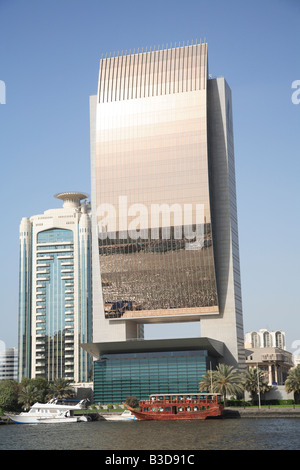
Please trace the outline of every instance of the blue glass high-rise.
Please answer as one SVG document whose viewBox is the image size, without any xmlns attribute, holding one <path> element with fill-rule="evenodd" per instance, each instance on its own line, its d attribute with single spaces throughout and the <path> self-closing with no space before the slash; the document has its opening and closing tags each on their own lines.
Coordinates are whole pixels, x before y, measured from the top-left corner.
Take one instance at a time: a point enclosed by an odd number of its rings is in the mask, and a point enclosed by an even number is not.
<svg viewBox="0 0 300 470">
<path fill-rule="evenodd" d="M 86 382 L 91 380 L 91 360 L 87 353 L 80 347 L 81 343 L 91 340 L 92 316 L 91 271 L 91 226 L 89 205 L 84 202 L 80 203 L 80 199 L 87 199 L 86 194 L 71 192 L 55 195 L 64 201 L 64 208 L 48 210 L 44 214 L 22 219 L 20 230 L 20 294 L 19 317 L 19 381 L 24 377 L 43 377 L 49 380 L 64 378 L 76 382 Z"/>
</svg>

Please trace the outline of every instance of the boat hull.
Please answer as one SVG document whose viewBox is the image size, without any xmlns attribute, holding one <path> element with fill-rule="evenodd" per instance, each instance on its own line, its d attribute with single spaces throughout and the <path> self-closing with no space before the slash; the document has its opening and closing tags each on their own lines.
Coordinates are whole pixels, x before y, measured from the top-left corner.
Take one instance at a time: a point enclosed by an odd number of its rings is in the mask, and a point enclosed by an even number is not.
<svg viewBox="0 0 300 470">
<path fill-rule="evenodd" d="M 204 420 L 210 418 L 219 418 L 223 416 L 223 411 L 218 408 L 205 411 L 194 412 L 190 412 L 186 413 L 185 412 L 173 414 L 171 413 L 149 412 L 144 412 L 136 411 L 133 409 L 128 407 L 132 413 L 136 416 L 138 420 Z"/>
<path fill-rule="evenodd" d="M 87 421 L 89 420 L 85 417 L 62 417 L 52 418 L 36 416 L 22 415 L 11 415 L 7 414 L 6 416 L 12 420 L 15 424 L 48 424 L 71 423 L 75 423 L 83 421 Z"/>
<path fill-rule="evenodd" d="M 123 417 L 119 415 L 118 416 L 106 417 L 105 418 L 106 421 L 135 421 L 138 419 L 134 416 L 130 417 Z"/>
<path fill-rule="evenodd" d="M 114 415 L 106 416 L 105 419 L 107 421 L 133 421 L 137 420 L 137 417 L 128 410 L 126 410 L 120 415 Z"/>
</svg>

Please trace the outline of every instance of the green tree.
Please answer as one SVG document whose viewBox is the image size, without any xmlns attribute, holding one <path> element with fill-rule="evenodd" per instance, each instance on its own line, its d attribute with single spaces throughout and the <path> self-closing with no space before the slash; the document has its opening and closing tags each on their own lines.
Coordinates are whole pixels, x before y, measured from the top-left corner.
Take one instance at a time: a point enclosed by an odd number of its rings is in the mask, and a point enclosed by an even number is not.
<svg viewBox="0 0 300 470">
<path fill-rule="evenodd" d="M 136 408 L 139 404 L 139 403 L 138 399 L 134 396 L 130 396 L 126 398 L 126 402 L 125 403 L 129 406 L 133 408 Z"/>
<path fill-rule="evenodd" d="M 245 373 L 242 382 L 243 386 L 246 391 L 250 392 L 252 401 L 253 402 L 257 396 L 258 392 L 264 393 L 270 390 L 271 387 L 267 384 L 264 373 L 261 369 L 257 368 L 248 368 Z"/>
<path fill-rule="evenodd" d="M 37 401 L 43 403 L 47 401 L 47 397 L 49 393 L 49 383 L 45 378 L 41 377 L 37 377 L 35 378 L 23 378 L 21 382 L 21 387 L 25 387 L 30 384 L 32 384 L 32 386 L 37 388 L 39 392 L 37 396 Z"/>
<path fill-rule="evenodd" d="M 237 369 L 236 370 L 233 366 L 229 366 L 224 364 L 219 364 L 216 369 L 217 370 L 207 372 L 200 383 L 200 390 L 207 390 L 222 394 L 224 403 L 224 406 L 226 406 L 226 395 L 235 395 L 239 394 L 243 392 L 243 388 L 241 382 L 241 376 Z M 211 378 L 212 380 L 212 387 L 211 384 Z"/>
<path fill-rule="evenodd" d="M 23 385 L 21 390 L 19 394 L 18 401 L 22 405 L 25 410 L 30 408 L 33 404 L 40 400 L 39 399 L 41 395 L 41 393 L 37 386 L 35 385 L 33 381 L 31 381 L 26 383 L 26 385 Z"/>
<path fill-rule="evenodd" d="M 3 411 L 19 411 L 20 407 L 18 404 L 19 385 L 15 380 L 6 380 L 0 381 L 0 409 Z"/>
<path fill-rule="evenodd" d="M 202 377 L 201 382 L 200 380 L 199 387 L 200 391 L 203 391 L 214 392 L 213 382 L 214 380 L 214 371 L 212 371 L 208 370 Z"/>
<path fill-rule="evenodd" d="M 74 396 L 74 390 L 70 385 L 71 381 L 61 378 L 57 378 L 50 384 L 48 398 L 69 398 L 73 396 Z"/>
<path fill-rule="evenodd" d="M 287 392 L 294 392 L 294 397 L 296 402 L 298 398 L 300 393 L 300 365 L 298 365 L 298 366 L 289 370 L 288 376 L 285 382 L 285 388 Z"/>
</svg>

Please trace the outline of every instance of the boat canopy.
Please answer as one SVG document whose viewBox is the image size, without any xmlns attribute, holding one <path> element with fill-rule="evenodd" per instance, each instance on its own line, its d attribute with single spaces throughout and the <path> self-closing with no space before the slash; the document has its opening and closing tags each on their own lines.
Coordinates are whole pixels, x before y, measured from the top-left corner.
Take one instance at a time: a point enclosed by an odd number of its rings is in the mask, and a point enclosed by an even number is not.
<svg viewBox="0 0 300 470">
<path fill-rule="evenodd" d="M 221 394 L 219 393 L 206 392 L 202 392 L 200 393 L 176 393 L 160 394 L 162 393 L 152 394 L 148 397 L 150 398 L 155 397 L 186 397 L 198 397 L 217 396 L 221 396 Z"/>
</svg>

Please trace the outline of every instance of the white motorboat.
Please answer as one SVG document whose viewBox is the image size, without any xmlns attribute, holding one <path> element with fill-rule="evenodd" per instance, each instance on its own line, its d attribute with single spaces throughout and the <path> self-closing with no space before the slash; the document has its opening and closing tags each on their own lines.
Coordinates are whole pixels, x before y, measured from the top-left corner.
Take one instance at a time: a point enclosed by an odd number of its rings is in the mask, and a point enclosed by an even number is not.
<svg viewBox="0 0 300 470">
<path fill-rule="evenodd" d="M 47 404 L 35 403 L 28 412 L 22 412 L 18 414 L 7 414 L 7 416 L 17 424 L 36 424 L 71 423 L 83 421 L 90 421 L 89 417 L 79 415 L 77 416 L 73 414 L 75 410 L 83 409 L 86 400 L 81 400 L 79 403 L 73 404 L 66 400 L 60 399 L 51 399 Z"/>
<path fill-rule="evenodd" d="M 114 415 L 115 414 L 105 416 L 105 420 L 110 421 L 128 421 L 137 420 L 137 419 L 129 410 L 125 410 L 122 414 L 118 414 Z"/>
</svg>

